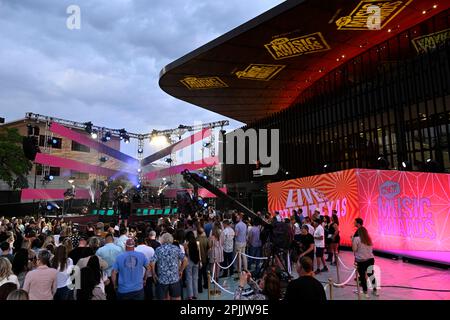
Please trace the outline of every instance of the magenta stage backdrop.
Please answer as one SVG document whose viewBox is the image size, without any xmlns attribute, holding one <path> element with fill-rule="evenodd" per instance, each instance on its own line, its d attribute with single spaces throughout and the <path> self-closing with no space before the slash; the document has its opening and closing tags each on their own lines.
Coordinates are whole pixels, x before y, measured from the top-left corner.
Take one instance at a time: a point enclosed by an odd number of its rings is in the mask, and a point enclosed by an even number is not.
<svg viewBox="0 0 450 320">
<path fill-rule="evenodd" d="M 96 141 L 88 136 L 83 135 L 63 126 L 56 123 L 51 123 L 50 130 L 52 132 L 72 140 L 101 152 L 130 165 L 134 165 L 137 169 L 139 165 L 139 161 L 136 159 L 104 144 Z"/>
<path fill-rule="evenodd" d="M 21 201 L 38 200 L 62 200 L 64 197 L 64 193 L 67 189 L 22 189 L 21 194 Z M 76 189 L 76 199 L 90 199 L 91 197 L 88 189 Z"/>
<path fill-rule="evenodd" d="M 124 172 L 98 166 L 83 163 L 75 160 L 67 159 L 47 154 L 42 153 L 38 153 L 36 156 L 35 162 L 44 165 L 69 169 L 76 171 L 94 174 L 109 177 L 117 175 L 124 173 Z M 133 173 L 132 175 L 137 179 L 137 175 Z"/>
</svg>

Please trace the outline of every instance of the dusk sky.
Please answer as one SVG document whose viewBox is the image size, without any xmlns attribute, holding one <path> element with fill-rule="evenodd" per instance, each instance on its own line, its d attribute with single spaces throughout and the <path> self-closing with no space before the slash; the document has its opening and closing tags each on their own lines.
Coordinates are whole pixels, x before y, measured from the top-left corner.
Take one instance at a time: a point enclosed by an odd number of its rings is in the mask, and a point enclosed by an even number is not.
<svg viewBox="0 0 450 320">
<path fill-rule="evenodd" d="M 114 128 L 124 128 L 133 132 L 149 132 L 153 129 L 175 128 L 180 124 L 190 124 L 201 121 L 205 122 L 228 119 L 222 116 L 178 100 L 164 93 L 158 86 L 159 72 L 164 66 L 254 17 L 283 2 L 279 0 L 225 0 L 221 1 L 203 0 L 10 0 L 0 0 L 0 117 L 5 117 L 7 122 L 22 118 L 27 111 L 82 122 L 92 121 L 96 125 Z M 69 15 L 66 11 L 70 5 L 78 5 L 81 10 L 81 29 L 69 30 L 65 24 Z M 234 121 L 229 128 L 240 127 L 241 123 Z"/>
</svg>

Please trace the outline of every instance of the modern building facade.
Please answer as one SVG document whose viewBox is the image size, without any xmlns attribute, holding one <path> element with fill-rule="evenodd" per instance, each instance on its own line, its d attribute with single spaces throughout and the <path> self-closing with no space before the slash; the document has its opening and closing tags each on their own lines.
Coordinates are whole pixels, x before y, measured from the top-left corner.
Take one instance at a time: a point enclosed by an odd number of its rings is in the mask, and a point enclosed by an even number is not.
<svg viewBox="0 0 450 320">
<path fill-rule="evenodd" d="M 244 183 L 276 181 L 353 168 L 369 168 L 445 172 L 450 170 L 449 146 L 450 130 L 450 29 L 449 2 L 439 1 L 288 1 L 172 63 L 162 71 L 160 82 L 162 89 L 176 97 L 246 123 L 245 129 L 280 129 L 280 172 L 276 175 L 257 178 L 253 176 L 254 164 L 242 165 L 224 165 L 223 179 L 231 191 Z M 381 21 L 377 28 L 371 29 L 369 25 L 372 21 L 368 9 L 371 5 L 381 8 Z M 190 86 L 181 80 L 193 81 Z M 206 88 L 194 90 L 203 84 Z"/>
</svg>

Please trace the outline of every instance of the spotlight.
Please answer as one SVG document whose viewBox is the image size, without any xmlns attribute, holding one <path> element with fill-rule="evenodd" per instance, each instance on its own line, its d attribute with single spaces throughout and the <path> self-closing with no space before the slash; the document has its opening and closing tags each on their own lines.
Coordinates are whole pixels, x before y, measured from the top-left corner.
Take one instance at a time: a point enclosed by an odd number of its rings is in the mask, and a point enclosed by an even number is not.
<svg viewBox="0 0 450 320">
<path fill-rule="evenodd" d="M 328 166 L 328 164 L 325 164 L 323 167 L 326 169 Z"/>
<path fill-rule="evenodd" d="M 433 160 L 430 158 L 425 161 L 428 163 L 429 163 Z"/>
<path fill-rule="evenodd" d="M 210 146 L 212 144 L 208 142 L 204 142 L 206 143 L 203 143 L 203 147 L 206 148 Z"/>
<path fill-rule="evenodd" d="M 143 153 L 143 149 L 142 148 L 138 148 L 138 153 L 141 154 Z"/>
<path fill-rule="evenodd" d="M 91 136 L 92 139 L 97 139 L 98 137 L 97 131 L 92 131 Z"/>
<path fill-rule="evenodd" d="M 155 146 L 160 147 L 166 146 L 169 144 L 169 140 L 167 136 L 152 135 L 150 143 Z"/>
<path fill-rule="evenodd" d="M 53 207 L 51 206 L 53 205 L 48 204 L 46 207 L 47 210 L 50 211 L 51 211 Z"/>
<path fill-rule="evenodd" d="M 136 187 L 138 190 L 141 186 L 141 184 L 137 184 Z"/>
<path fill-rule="evenodd" d="M 54 176 L 52 175 L 45 175 L 44 178 L 44 180 L 49 182 L 50 181 L 54 180 Z"/>
<path fill-rule="evenodd" d="M 136 172 L 141 173 L 142 171 L 142 169 L 140 168 L 136 170 L 138 171 Z"/>
<path fill-rule="evenodd" d="M 106 142 L 111 140 L 111 132 L 107 131 L 109 132 L 106 132 L 103 136 L 101 140 L 103 141 L 101 142 Z"/>
<path fill-rule="evenodd" d="M 103 158 L 102 156 L 99 160 L 100 162 L 104 162 L 108 161 L 108 157 L 103 156 Z"/>
<path fill-rule="evenodd" d="M 405 168 L 407 167 L 406 161 L 405 163 L 403 160 L 402 165 L 402 167 Z"/>
<path fill-rule="evenodd" d="M 377 158 L 377 163 L 376 167 L 379 169 L 383 170 L 387 170 L 389 167 L 389 163 L 387 159 L 382 155 Z"/>
<path fill-rule="evenodd" d="M 166 158 L 165 161 L 166 162 L 170 164 L 174 161 L 170 158 Z"/>
</svg>

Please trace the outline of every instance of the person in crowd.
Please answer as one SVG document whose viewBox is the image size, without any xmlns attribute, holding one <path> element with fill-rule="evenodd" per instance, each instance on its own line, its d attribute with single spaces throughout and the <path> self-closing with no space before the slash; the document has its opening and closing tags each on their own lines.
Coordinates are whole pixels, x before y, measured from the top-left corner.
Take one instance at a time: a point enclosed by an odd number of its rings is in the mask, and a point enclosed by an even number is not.
<svg viewBox="0 0 450 320">
<path fill-rule="evenodd" d="M 122 248 L 123 251 L 125 251 L 125 247 L 126 242 L 129 238 L 128 229 L 125 225 L 121 225 L 119 228 L 119 231 L 120 235 L 116 243 L 116 245 L 117 245 Z"/>
<path fill-rule="evenodd" d="M 305 217 L 303 221 L 303 225 L 307 226 L 308 227 L 308 231 L 313 237 L 315 229 L 314 228 L 311 223 L 311 221 L 310 217 Z"/>
<path fill-rule="evenodd" d="M 303 225 L 301 228 L 301 233 L 299 241 L 300 245 L 301 253 L 299 256 L 299 260 L 300 259 L 304 257 L 309 257 L 313 262 L 314 260 L 314 256 L 315 244 L 314 237 L 309 233 L 309 229 L 307 225 Z"/>
<path fill-rule="evenodd" d="M 235 292 L 234 296 L 234 300 L 263 300 L 276 301 L 280 300 L 281 296 L 281 289 L 280 278 L 273 272 L 265 273 L 261 280 L 257 283 L 251 276 L 251 273 L 243 270 L 240 274 L 239 285 Z M 253 291 L 253 294 L 246 296 L 243 295 L 244 289 L 248 283 Z"/>
<path fill-rule="evenodd" d="M 323 226 L 324 228 L 325 246 L 325 250 L 327 254 L 328 255 L 326 260 L 327 262 L 331 262 L 330 257 L 331 259 L 331 251 L 330 246 L 331 240 L 331 236 L 329 232 L 329 229 L 331 225 L 331 220 L 330 216 L 326 215 L 327 216 L 323 216 L 324 222 Z"/>
<path fill-rule="evenodd" d="M 38 255 L 37 268 L 27 273 L 24 283 L 23 288 L 25 290 L 29 293 L 30 300 L 52 300 L 56 292 L 57 288 L 57 277 L 58 271 L 55 269 L 49 267 L 50 260 L 51 256 L 47 250 L 41 250 Z"/>
<path fill-rule="evenodd" d="M 5 241 L 4 241 L 0 244 L 1 256 L 2 257 L 7 259 L 12 263 L 13 261 L 13 256 L 11 252 L 11 247 L 9 242 Z"/>
<path fill-rule="evenodd" d="M 282 222 L 282 218 L 279 212 L 280 211 L 275 211 L 275 218 L 277 222 Z"/>
<path fill-rule="evenodd" d="M 74 248 L 77 248 L 79 246 L 79 242 L 81 237 L 79 233 L 79 231 L 77 227 L 73 227 L 72 230 L 71 234 L 69 238 L 71 240 L 73 249 Z"/>
<path fill-rule="evenodd" d="M 337 215 L 337 211 L 333 209 L 333 212 L 331 220 L 332 220 L 329 229 L 330 240 L 331 261 L 331 265 L 335 265 L 339 262 L 337 261 L 338 257 L 338 253 L 340 241 L 339 219 Z"/>
<path fill-rule="evenodd" d="M 95 271 L 88 267 L 83 267 L 80 272 L 80 289 L 77 290 L 76 295 L 76 300 L 82 301 L 91 300 L 106 300 L 106 295 L 102 291 L 98 285 Z"/>
<path fill-rule="evenodd" d="M 318 222 L 320 219 L 320 211 L 317 209 L 315 209 L 313 214 L 312 217 L 312 222 Z"/>
<path fill-rule="evenodd" d="M 156 239 L 156 232 L 152 230 L 153 231 L 150 231 L 149 235 L 150 243 L 149 245 L 155 250 L 161 245 Z"/>
<path fill-rule="evenodd" d="M 207 273 L 208 263 L 208 259 L 209 241 L 203 228 L 199 227 L 197 231 L 198 231 L 197 241 L 199 244 L 200 250 L 201 266 L 199 271 L 198 284 L 198 292 L 202 294 L 203 290 L 208 288 L 208 280 Z"/>
<path fill-rule="evenodd" d="M 0 286 L 0 301 L 2 301 L 6 300 L 10 293 L 18 289 L 17 285 L 15 283 L 7 282 Z"/>
<path fill-rule="evenodd" d="M 187 259 L 179 246 L 173 244 L 174 240 L 172 235 L 169 233 L 163 233 L 160 238 L 161 246 L 157 248 L 151 262 L 151 266 L 156 284 L 157 299 L 162 300 L 180 300 L 181 296 L 181 289 L 182 291 L 180 280 L 184 270 L 188 263 Z"/>
<path fill-rule="evenodd" d="M 17 289 L 9 293 L 6 300 L 17 301 L 24 301 L 29 300 L 29 296 L 27 292 L 25 290 L 21 289 Z"/>
<path fill-rule="evenodd" d="M 108 234 L 105 238 L 105 245 L 98 249 L 95 254 L 104 261 L 106 262 L 107 266 L 104 270 L 109 278 L 111 277 L 112 270 L 114 262 L 115 262 L 117 257 L 123 252 L 122 248 L 115 244 L 114 242 L 114 238 L 113 234 Z"/>
<path fill-rule="evenodd" d="M 19 289 L 20 285 L 19 281 L 17 277 L 13 272 L 12 269 L 12 265 L 10 261 L 10 260 L 5 257 L 0 257 L 0 286 L 6 283 L 11 283 L 15 284 Z"/>
<path fill-rule="evenodd" d="M 238 255 L 237 262 L 237 269 L 239 273 L 243 270 L 247 270 L 248 266 L 247 265 L 247 258 L 244 254 L 246 253 L 247 233 L 247 225 L 243 221 L 243 214 L 241 213 L 236 216 L 237 222 L 235 229 L 235 250 Z"/>
<path fill-rule="evenodd" d="M 107 275 L 102 269 L 100 265 L 100 259 L 98 256 L 94 255 L 89 258 L 89 259 L 87 263 L 87 267 L 88 267 L 93 271 L 95 279 L 96 287 L 98 287 L 106 298 L 106 292 L 105 288 L 109 283 L 109 279 Z"/>
<path fill-rule="evenodd" d="M 362 226 L 360 226 L 357 231 L 357 237 L 354 237 L 352 243 L 352 249 L 354 253 L 357 266 L 358 275 L 359 275 L 360 286 L 362 289 L 362 293 L 369 299 L 367 283 L 367 277 L 371 280 L 373 290 L 373 294 L 377 296 L 379 295 L 376 285 L 376 278 L 374 275 L 374 266 L 375 262 L 373 252 L 373 245 L 372 240 L 366 228 Z M 361 292 L 356 291 L 357 294 L 361 294 Z"/>
<path fill-rule="evenodd" d="M 211 272 L 213 276 L 214 281 L 218 281 L 219 274 L 220 268 L 220 264 L 224 262 L 223 249 L 223 238 L 222 234 L 223 232 L 221 228 L 220 223 L 215 223 L 211 232 L 209 239 L 209 247 L 208 258 L 212 268 Z"/>
<path fill-rule="evenodd" d="M 147 273 L 143 270 L 147 268 L 149 263 L 143 253 L 139 252 L 135 252 L 135 243 L 133 239 L 128 239 L 125 245 L 126 251 L 118 256 L 114 264 L 113 265 L 111 278 L 114 286 L 117 290 L 117 298 L 120 300 L 144 300 L 145 296 L 144 289 L 144 285 Z"/>
<path fill-rule="evenodd" d="M 353 236 L 352 235 L 352 239 L 353 241 L 353 237 L 357 237 L 359 236 L 358 233 L 359 228 L 363 226 L 363 219 L 361 218 L 356 218 L 354 221 L 354 226 L 356 229 L 356 230 Z"/>
<path fill-rule="evenodd" d="M 19 283 L 19 287 L 22 288 L 27 273 L 35 268 L 37 263 L 37 258 L 35 252 L 30 249 L 20 248 L 16 253 L 13 260 L 12 267 L 13 273 L 17 276 Z"/>
<path fill-rule="evenodd" d="M 79 269 L 81 269 L 86 266 L 90 258 L 95 255 L 100 246 L 102 241 L 101 241 L 98 237 L 94 236 L 88 239 L 88 246 L 91 250 L 92 254 L 83 258 L 79 259 L 77 265 Z M 105 261 L 100 257 L 99 256 L 100 265 L 102 269 L 102 270 L 106 270 L 108 267 L 108 263 Z"/>
<path fill-rule="evenodd" d="M 79 237 L 79 239 L 78 246 L 69 253 L 69 258 L 71 258 L 73 262 L 74 265 L 77 265 L 79 260 L 93 255 L 94 253 L 92 249 L 88 245 L 88 238 L 84 235 Z"/>
<path fill-rule="evenodd" d="M 56 292 L 54 296 L 54 300 L 71 300 L 73 297 L 73 292 L 70 286 L 72 283 L 70 276 L 72 272 L 73 268 L 73 263 L 72 259 L 68 257 L 67 248 L 62 245 L 56 248 L 54 257 L 51 260 L 51 267 L 58 271 L 57 276 L 57 288 Z"/>
<path fill-rule="evenodd" d="M 260 264 L 261 260 L 256 258 L 262 257 L 262 242 L 260 237 L 261 231 L 261 227 L 259 221 L 255 220 L 253 223 L 251 230 L 250 228 L 248 234 L 249 255 L 251 256 L 248 261 L 248 265 L 250 269 L 253 264 L 255 265 L 255 271 L 258 275 L 260 271 Z"/>
<path fill-rule="evenodd" d="M 224 229 L 221 235 L 223 243 L 223 256 L 224 258 L 223 263 L 223 267 L 231 266 L 228 268 L 223 270 L 221 277 L 226 277 L 233 275 L 233 265 L 229 266 L 233 261 L 234 244 L 235 232 L 231 226 L 231 222 L 228 220 L 224 220 L 223 225 Z"/>
<path fill-rule="evenodd" d="M 196 300 L 198 295 L 198 276 L 200 265 L 201 265 L 200 256 L 199 244 L 197 243 L 195 235 L 193 231 L 187 231 L 185 238 L 185 252 L 188 259 L 188 264 L 186 268 L 187 295 L 187 300 Z"/>
<path fill-rule="evenodd" d="M 325 221 L 322 216 L 322 218 L 317 219 L 315 223 L 316 226 L 314 234 L 315 245 L 316 255 L 317 268 L 315 272 L 317 274 L 321 272 L 326 272 L 328 271 L 328 267 L 327 267 L 324 255 L 325 243 L 325 236 L 324 225 Z M 323 266 L 322 270 L 320 267 L 322 262 Z"/>
<path fill-rule="evenodd" d="M 155 250 L 150 246 L 150 240 L 146 239 L 142 236 L 141 236 L 137 238 L 137 243 L 138 245 L 135 250 L 136 252 L 140 252 L 144 254 L 148 262 L 150 262 L 154 255 Z M 153 300 L 153 274 L 149 267 L 145 272 L 147 272 L 146 283 L 144 288 L 145 298 L 147 300 Z"/>
<path fill-rule="evenodd" d="M 299 277 L 289 283 L 286 291 L 285 300 L 290 303 L 297 303 L 300 301 L 327 301 L 325 291 L 322 285 L 318 280 L 314 278 L 313 264 L 313 260 L 308 256 L 302 256 L 297 264 L 297 270 Z"/>
</svg>

